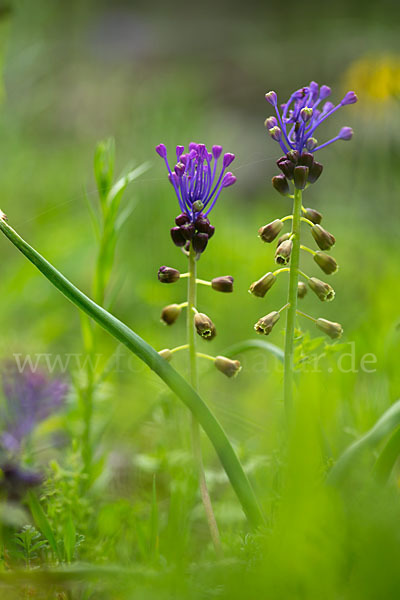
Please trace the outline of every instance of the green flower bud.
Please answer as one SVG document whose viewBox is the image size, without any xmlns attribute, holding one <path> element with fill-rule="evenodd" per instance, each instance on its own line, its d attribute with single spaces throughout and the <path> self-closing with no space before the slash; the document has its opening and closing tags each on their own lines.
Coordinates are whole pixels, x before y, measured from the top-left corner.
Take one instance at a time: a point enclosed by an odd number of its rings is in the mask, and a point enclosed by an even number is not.
<svg viewBox="0 0 400 600">
<path fill-rule="evenodd" d="M 268 335 L 280 317 L 280 312 L 274 311 L 259 319 L 254 328 L 257 333 L 261 335 Z"/>
<path fill-rule="evenodd" d="M 169 362 L 172 359 L 173 355 L 170 349 L 163 349 L 158 352 L 160 356 Z"/>
<path fill-rule="evenodd" d="M 321 250 L 328 250 L 334 246 L 336 240 L 334 236 L 318 224 L 315 224 L 311 229 L 312 236 L 313 236 L 317 244 Z"/>
<path fill-rule="evenodd" d="M 178 318 L 181 313 L 182 309 L 180 305 L 176 304 L 172 304 L 167 306 L 162 309 L 161 317 L 161 321 L 165 324 L 168 325 L 172 325 Z"/>
<path fill-rule="evenodd" d="M 262 278 L 255 282 L 250 285 L 249 292 L 254 295 L 258 297 L 264 297 L 267 291 L 272 287 L 276 280 L 276 276 L 271 272 L 265 274 Z"/>
<path fill-rule="evenodd" d="M 265 242 L 270 243 L 275 239 L 282 229 L 284 224 L 279 218 L 273 221 L 262 227 L 258 230 L 258 234 L 261 239 Z"/>
<path fill-rule="evenodd" d="M 305 218 L 306 218 L 311 221 L 315 224 L 319 224 L 321 222 L 322 218 L 322 214 L 318 211 L 314 209 L 310 208 L 306 208 L 304 214 Z"/>
<path fill-rule="evenodd" d="M 300 299 L 304 298 L 307 293 L 307 287 L 305 283 L 299 280 L 298 285 L 297 295 Z"/>
<path fill-rule="evenodd" d="M 216 335 L 216 330 L 215 326 L 209 317 L 203 313 L 196 313 L 194 318 L 194 322 L 197 333 L 204 339 L 211 341 Z"/>
<path fill-rule="evenodd" d="M 294 184 L 296 188 L 296 189 L 303 190 L 306 186 L 309 172 L 309 168 L 306 166 L 296 166 L 293 173 Z"/>
<path fill-rule="evenodd" d="M 203 203 L 201 200 L 197 200 L 193 203 L 192 207 L 193 211 L 198 212 L 199 212 L 204 208 L 204 204 Z"/>
<path fill-rule="evenodd" d="M 233 292 L 233 286 L 234 278 L 231 276 L 220 276 L 222 277 L 213 278 L 211 281 L 211 288 L 217 291 L 227 293 Z"/>
<path fill-rule="evenodd" d="M 290 190 L 288 182 L 285 176 L 283 175 L 277 175 L 272 178 L 272 184 L 275 189 L 280 193 L 285 196 L 289 195 L 290 194 Z"/>
<path fill-rule="evenodd" d="M 293 245 L 292 240 L 288 239 L 290 240 L 283 241 L 278 247 L 275 253 L 275 263 L 282 265 L 287 265 L 289 261 Z"/>
<path fill-rule="evenodd" d="M 309 286 L 312 290 L 318 297 L 322 301 L 331 301 L 335 298 L 335 293 L 332 287 L 328 284 L 312 276 L 307 282 Z"/>
<path fill-rule="evenodd" d="M 228 377 L 236 377 L 242 368 L 240 362 L 237 360 L 232 360 L 223 356 L 216 356 L 214 363 L 216 368 L 223 373 Z"/>
<path fill-rule="evenodd" d="M 336 260 L 331 256 L 321 251 L 317 251 L 313 256 L 314 260 L 323 271 L 328 275 L 335 273 L 339 269 Z"/>
<path fill-rule="evenodd" d="M 163 283 L 173 283 L 179 280 L 180 276 L 180 272 L 176 269 L 169 267 L 165 266 L 161 266 L 159 269 L 158 274 L 158 280 Z"/>
<path fill-rule="evenodd" d="M 327 335 L 333 339 L 337 339 L 341 337 L 343 332 L 342 326 L 338 323 L 327 320 L 319 317 L 316 321 L 316 326 L 321 330 Z"/>
</svg>

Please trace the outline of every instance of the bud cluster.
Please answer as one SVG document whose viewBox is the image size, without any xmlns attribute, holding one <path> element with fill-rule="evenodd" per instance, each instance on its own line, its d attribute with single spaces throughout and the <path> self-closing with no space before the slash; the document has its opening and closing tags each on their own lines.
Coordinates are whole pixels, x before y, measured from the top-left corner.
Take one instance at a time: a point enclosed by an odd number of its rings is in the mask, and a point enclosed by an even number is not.
<svg viewBox="0 0 400 600">
<path fill-rule="evenodd" d="M 175 218 L 175 226 L 170 231 L 171 237 L 174 244 L 179 247 L 184 247 L 187 251 L 191 242 L 196 253 L 197 254 L 201 254 L 205 250 L 209 240 L 214 234 L 215 230 L 214 226 L 211 225 L 209 219 L 203 214 L 200 211 L 193 222 L 186 213 L 182 213 Z"/>
</svg>

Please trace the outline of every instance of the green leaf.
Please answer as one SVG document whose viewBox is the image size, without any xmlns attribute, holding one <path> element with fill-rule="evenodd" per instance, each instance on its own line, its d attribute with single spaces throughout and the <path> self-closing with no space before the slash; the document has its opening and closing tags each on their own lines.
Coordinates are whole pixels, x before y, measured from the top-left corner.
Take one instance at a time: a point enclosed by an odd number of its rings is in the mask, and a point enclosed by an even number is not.
<svg viewBox="0 0 400 600">
<path fill-rule="evenodd" d="M 123 344 L 153 370 L 184 403 L 200 424 L 213 445 L 242 506 L 245 513 L 251 523 L 256 526 L 265 521 L 254 492 L 239 460 L 225 432 L 216 418 L 207 405 L 183 377 L 144 340 L 118 319 L 91 300 L 59 272 L 43 257 L 17 234 L 4 219 L 0 218 L 0 229 L 5 235 L 38 269 L 58 290 L 76 306 L 88 315 L 116 339 Z"/>
<path fill-rule="evenodd" d="M 28 494 L 28 505 L 30 509 L 35 523 L 44 536 L 48 541 L 51 548 L 60 561 L 62 560 L 61 554 L 56 541 L 54 533 L 48 520 L 35 494 L 31 490 Z"/>
<path fill-rule="evenodd" d="M 222 354 L 228 357 L 233 357 L 244 352 L 256 349 L 261 349 L 266 351 L 272 354 L 282 362 L 283 362 L 284 358 L 284 353 L 282 349 L 275 345 L 266 341 L 257 339 L 248 339 L 231 346 L 224 350 Z"/>
<path fill-rule="evenodd" d="M 64 546 L 67 562 L 71 562 L 74 556 L 75 547 L 76 539 L 76 531 L 74 523 L 70 514 L 68 519 L 64 526 L 63 535 Z"/>
<path fill-rule="evenodd" d="M 380 418 L 371 429 L 360 438 L 348 447 L 332 468 L 327 477 L 328 482 L 334 484 L 341 484 L 346 478 L 362 453 L 367 449 L 375 449 L 384 438 L 400 426 L 400 400 L 399 400 L 389 408 Z"/>
<path fill-rule="evenodd" d="M 100 142 L 99 142 L 95 150 L 94 163 L 94 172 L 100 198 L 101 204 L 104 209 L 107 196 L 112 186 L 114 172 L 115 156 L 115 143 L 113 138 L 109 138 Z"/>
</svg>

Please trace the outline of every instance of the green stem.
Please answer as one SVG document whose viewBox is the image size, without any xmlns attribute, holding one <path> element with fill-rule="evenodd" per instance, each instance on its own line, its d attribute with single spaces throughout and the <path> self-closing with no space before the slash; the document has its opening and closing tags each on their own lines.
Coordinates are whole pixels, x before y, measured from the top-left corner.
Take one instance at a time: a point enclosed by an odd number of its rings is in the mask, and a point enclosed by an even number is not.
<svg viewBox="0 0 400 600">
<path fill-rule="evenodd" d="M 292 230 L 292 238 L 293 244 L 290 261 L 290 266 L 288 296 L 288 302 L 290 305 L 287 312 L 285 339 L 284 378 L 284 404 L 287 412 L 290 412 L 293 402 L 293 387 L 294 367 L 293 363 L 294 349 L 294 338 L 295 322 L 297 306 L 298 274 L 300 251 L 300 233 L 302 198 L 302 191 L 296 189 L 294 196 Z"/>
<path fill-rule="evenodd" d="M 189 351 L 189 361 L 190 383 L 194 390 L 198 391 L 198 379 L 196 345 L 196 335 L 194 321 L 194 309 L 196 309 L 196 286 L 197 282 L 196 275 L 196 255 L 191 244 L 188 259 L 188 272 L 189 270 L 187 301 L 188 302 L 187 321 L 187 340 Z M 203 504 L 212 540 L 217 553 L 221 554 L 221 545 L 218 527 L 213 510 L 205 476 L 201 446 L 200 430 L 198 421 L 192 413 L 191 422 L 193 452 L 196 462 L 198 474 L 200 491 Z"/>
<path fill-rule="evenodd" d="M 209 438 L 217 453 L 247 517 L 254 527 L 265 522 L 264 517 L 249 481 L 235 452 L 219 422 L 199 395 L 179 373 L 146 342 L 126 325 L 107 311 L 95 303 L 77 288 L 42 256 L 24 240 L 0 217 L 0 230 L 10 241 L 48 280 L 57 289 L 80 310 L 85 313 L 98 324 L 102 327 L 152 369 L 183 402 L 195 416 Z"/>
</svg>

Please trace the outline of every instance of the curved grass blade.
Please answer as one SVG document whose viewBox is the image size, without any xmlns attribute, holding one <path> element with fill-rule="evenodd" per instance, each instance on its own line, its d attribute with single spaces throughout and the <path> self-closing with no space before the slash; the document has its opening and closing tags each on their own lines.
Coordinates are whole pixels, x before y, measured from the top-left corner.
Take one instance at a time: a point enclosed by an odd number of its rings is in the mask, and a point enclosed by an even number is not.
<svg viewBox="0 0 400 600">
<path fill-rule="evenodd" d="M 386 483 L 400 454 L 400 425 L 399 425 L 386 444 L 378 457 L 374 466 L 374 474 L 380 483 Z"/>
<path fill-rule="evenodd" d="M 339 484 L 345 480 L 354 464 L 365 449 L 373 449 L 389 434 L 400 426 L 400 399 L 382 415 L 371 429 L 358 440 L 351 444 L 339 458 L 327 476 L 327 483 Z"/>
<path fill-rule="evenodd" d="M 181 375 L 146 342 L 126 325 L 86 296 L 58 271 L 43 257 L 17 234 L 6 222 L 3 214 L 0 218 L 0 229 L 6 236 L 38 269 L 54 286 L 76 306 L 88 315 L 115 338 L 123 344 L 151 368 L 184 403 L 191 411 L 202 427 L 215 449 L 246 515 L 252 525 L 256 526 L 262 523 L 264 519 L 254 492 L 240 462 L 223 429 L 218 421 L 205 403 Z"/>
<path fill-rule="evenodd" d="M 222 354 L 228 358 L 233 357 L 244 352 L 256 349 L 261 349 L 271 353 L 279 360 L 283 363 L 284 357 L 284 353 L 282 349 L 275 345 L 269 342 L 262 340 L 254 340 L 248 339 L 231 346 L 226 349 Z"/>
<path fill-rule="evenodd" d="M 27 497 L 29 507 L 34 521 L 39 530 L 40 530 L 49 543 L 52 550 L 59 560 L 62 561 L 61 553 L 56 541 L 54 533 L 48 520 L 35 494 L 30 491 Z"/>
</svg>

